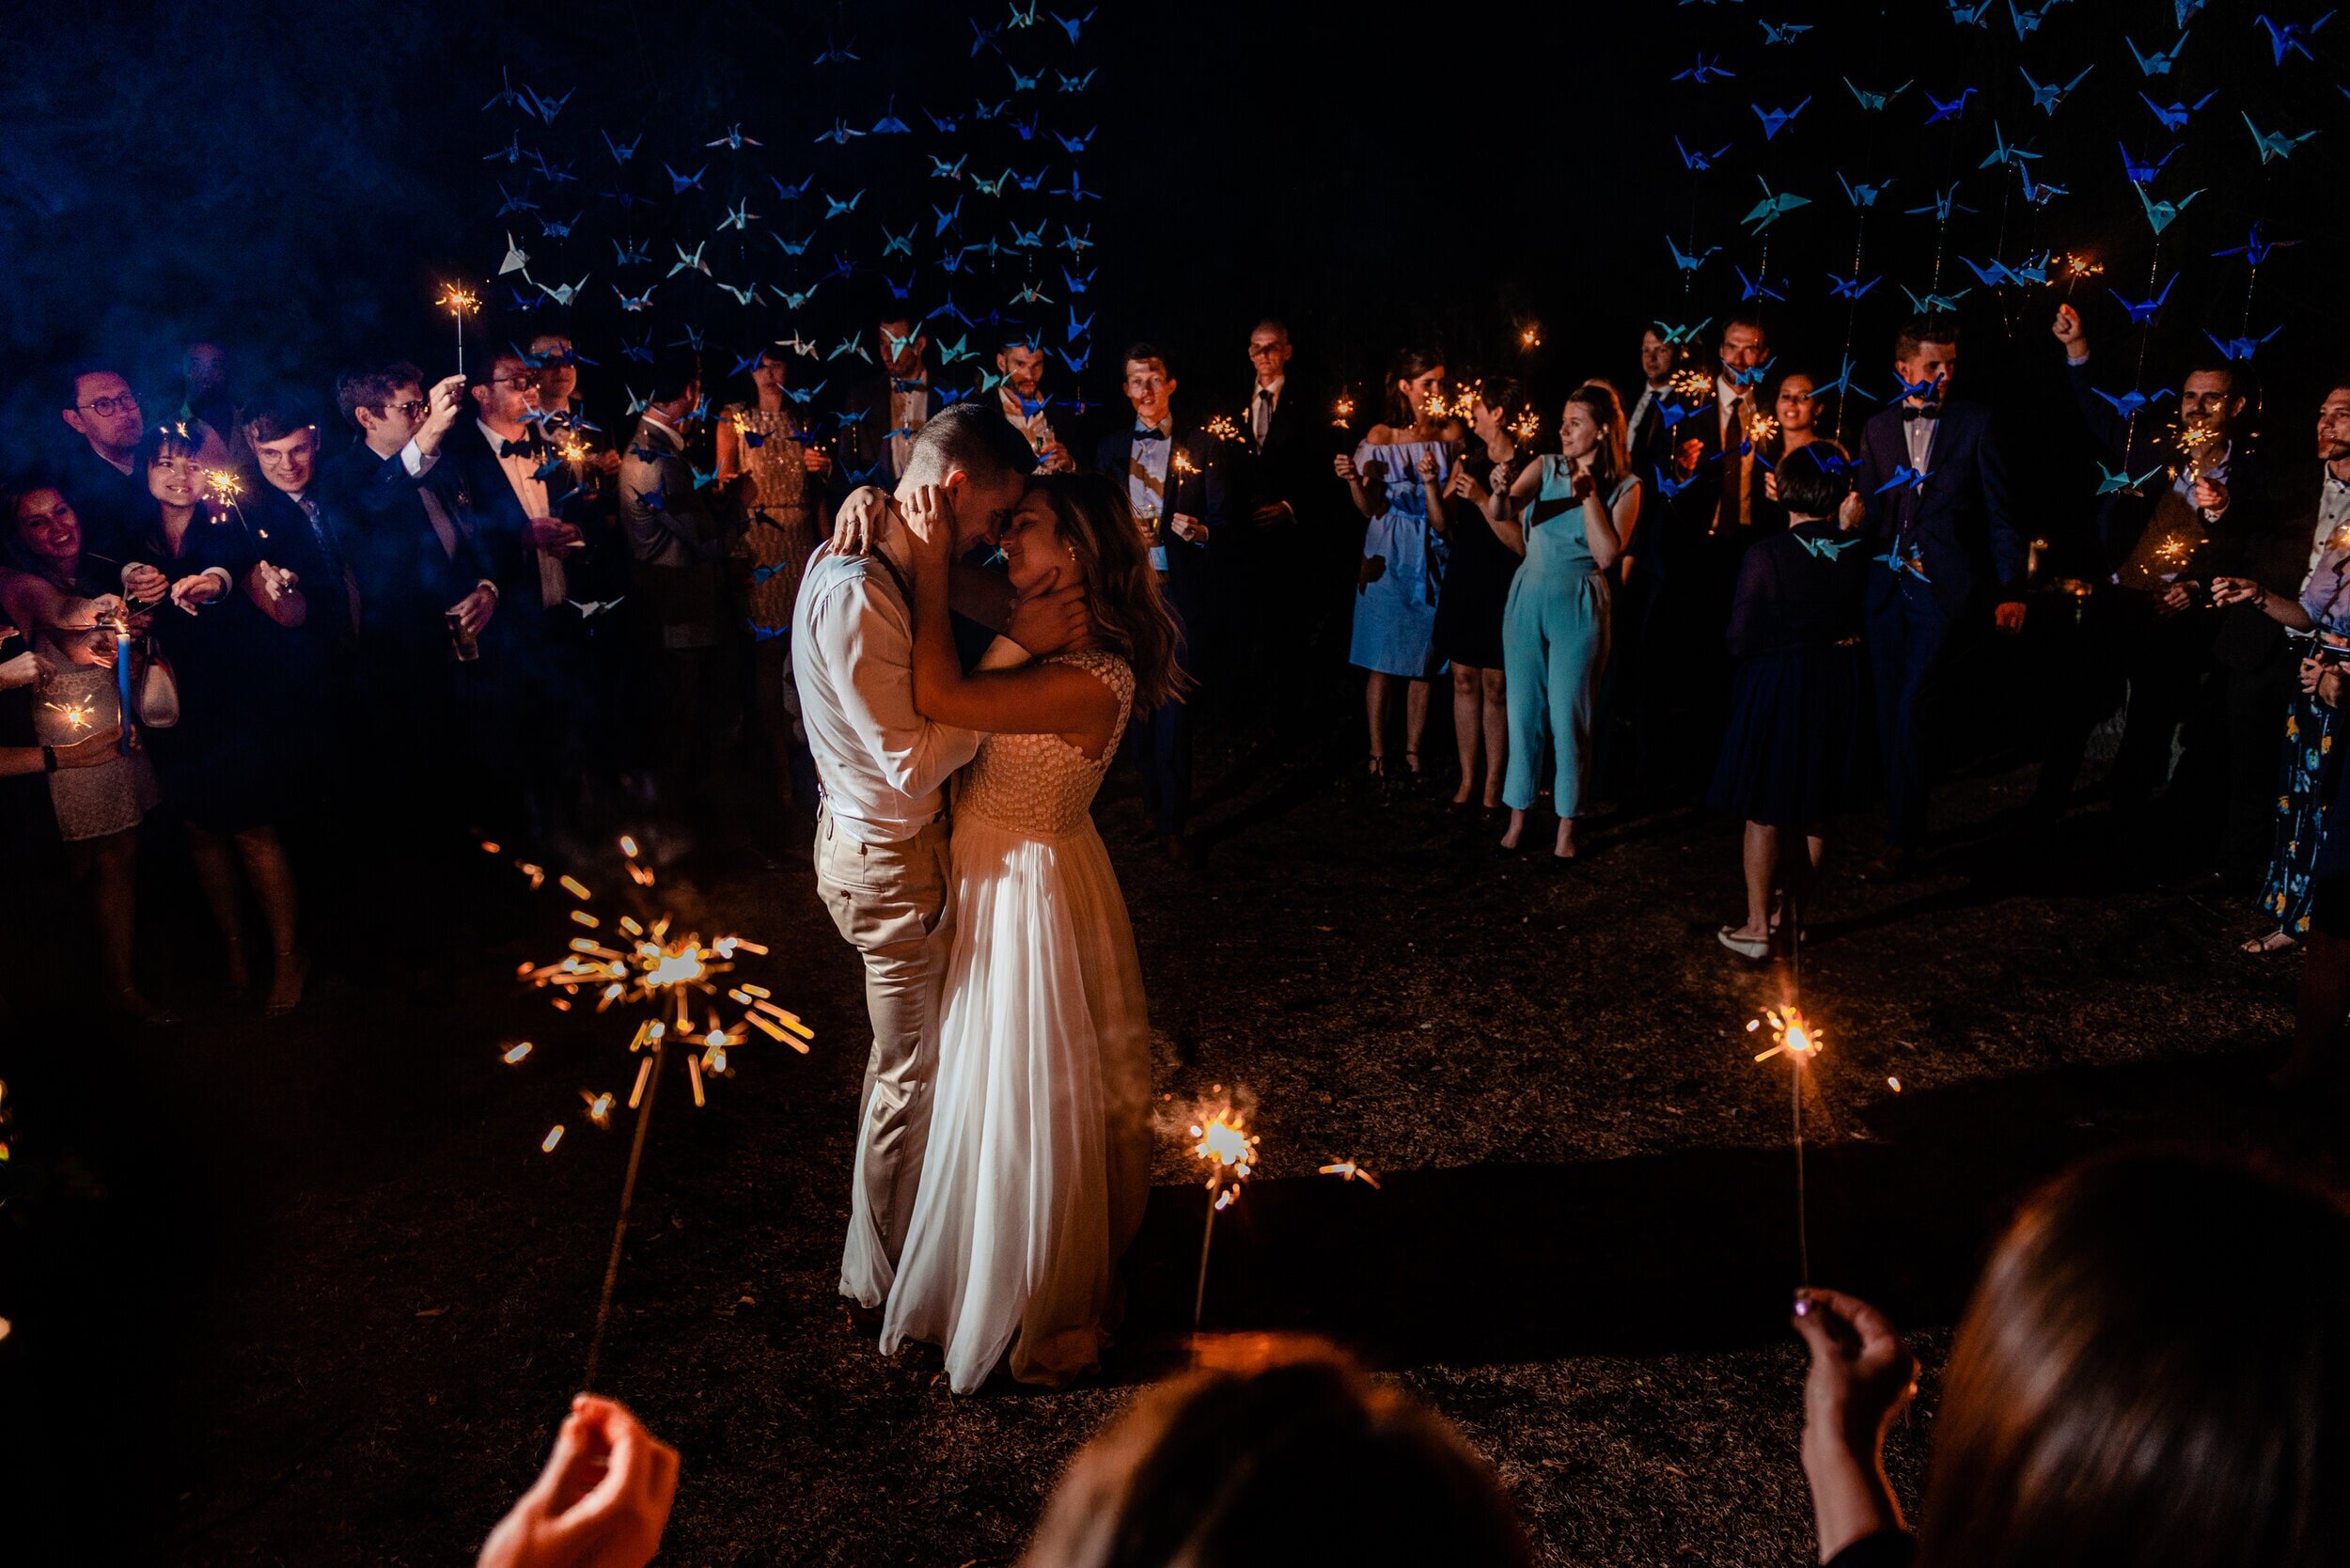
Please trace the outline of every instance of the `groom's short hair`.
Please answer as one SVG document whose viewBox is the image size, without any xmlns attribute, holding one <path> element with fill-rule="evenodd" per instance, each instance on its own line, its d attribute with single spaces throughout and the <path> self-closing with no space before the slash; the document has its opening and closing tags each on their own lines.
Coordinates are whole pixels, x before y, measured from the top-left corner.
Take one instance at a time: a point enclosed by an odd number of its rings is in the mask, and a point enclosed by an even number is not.
<svg viewBox="0 0 2350 1568">
<path fill-rule="evenodd" d="M 985 479 L 1031 471 L 1037 457 L 1026 437 L 1010 424 L 996 406 L 963 401 L 933 414 L 914 437 L 902 478 L 916 483 L 942 483 L 949 473 L 960 470 Z"/>
</svg>

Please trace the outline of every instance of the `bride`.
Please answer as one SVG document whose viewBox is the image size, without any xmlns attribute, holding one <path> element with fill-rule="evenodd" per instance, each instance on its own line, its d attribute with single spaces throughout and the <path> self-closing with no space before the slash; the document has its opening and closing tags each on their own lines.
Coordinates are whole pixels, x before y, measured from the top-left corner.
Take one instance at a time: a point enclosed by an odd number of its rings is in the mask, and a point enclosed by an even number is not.
<svg viewBox="0 0 2350 1568">
<path fill-rule="evenodd" d="M 1141 1222 L 1151 1159 L 1149 1034 L 1136 949 L 1122 896 L 1088 810 L 1133 711 L 1177 698 L 1176 630 L 1122 490 L 1098 476 L 1047 475 L 1035 478 L 1000 541 L 1015 592 L 1026 595 L 1081 584 L 1090 610 L 1090 630 L 1034 663 L 1005 668 L 1003 641 L 972 675 L 961 672 L 948 620 L 948 569 L 954 533 L 948 492 L 926 486 L 901 508 L 915 551 L 914 697 L 919 712 L 937 722 L 987 732 L 954 801 L 950 865 L 957 931 L 943 989 L 929 1148 L 899 1270 L 885 1309 L 880 1348 L 889 1354 L 909 1339 L 941 1345 L 952 1389 L 973 1391 L 1007 1358 L 1017 1380 L 1058 1386 L 1096 1366 L 1113 1297 L 1113 1267 Z"/>
</svg>

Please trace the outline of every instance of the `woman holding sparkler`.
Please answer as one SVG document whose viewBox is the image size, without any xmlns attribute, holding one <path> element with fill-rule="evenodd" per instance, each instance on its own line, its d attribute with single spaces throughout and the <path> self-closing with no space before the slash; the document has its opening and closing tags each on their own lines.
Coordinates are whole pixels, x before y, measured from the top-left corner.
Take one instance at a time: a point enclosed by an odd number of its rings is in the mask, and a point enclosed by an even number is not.
<svg viewBox="0 0 2350 1568">
<path fill-rule="evenodd" d="M 1766 957 L 1778 921 L 1773 903 L 1783 876 L 1807 880 L 1822 861 L 1825 822 L 1857 805 L 1863 767 L 1867 684 L 1861 642 L 1866 561 L 1857 534 L 1858 504 L 1851 503 L 1851 463 L 1836 442 L 1808 443 L 1781 460 L 1773 477 L 1789 526 L 1755 543 L 1744 556 L 1726 641 L 1736 665 L 1731 717 L 1708 800 L 1710 808 L 1745 822 L 1744 862 L 1748 915 L 1743 925 L 1722 925 L 1716 935 L 1723 946 L 1749 960 Z M 1805 855 L 1792 867 L 1781 867 L 1781 838 L 1788 829 L 1805 834 Z M 1801 887 L 1784 889 L 1801 902 Z"/>
<path fill-rule="evenodd" d="M 984 734 L 955 798 L 950 858 L 954 937 L 938 1011 L 929 1142 L 905 1243 L 885 1308 L 880 1346 L 887 1354 L 910 1338 L 943 1346 L 952 1389 L 972 1392 L 1006 1360 L 1021 1381 L 1060 1386 L 1096 1366 L 1113 1297 L 1112 1270 L 1140 1225 L 1151 1160 L 1149 1031 L 1139 963 L 1124 902 L 1089 809 L 1133 712 L 1181 698 L 1177 633 L 1122 487 L 1095 475 L 1055 475 L 1035 478 L 1000 540 L 1013 590 L 1025 600 L 1080 586 L 1091 619 L 1075 639 L 1013 668 L 1019 650 L 1003 638 L 969 677 L 960 668 L 947 606 L 955 526 L 948 491 L 926 486 L 902 510 L 914 544 L 914 700 L 924 718 Z"/>
<path fill-rule="evenodd" d="M 1506 491 L 1536 458 L 1528 445 L 1538 426 L 1531 401 L 1516 380 L 1501 378 L 1480 384 L 1472 401 L 1471 421 L 1480 455 L 1464 457 L 1445 487 L 1450 561 L 1443 583 L 1434 628 L 1434 650 L 1449 666 L 1453 680 L 1453 720 L 1462 776 L 1452 805 L 1465 808 L 1477 797 L 1480 750 L 1484 760 L 1482 804 L 1489 812 L 1498 812 L 1508 749 L 1502 625 L 1523 544 L 1505 544 L 1496 526 L 1483 511 L 1493 493 Z"/>
<path fill-rule="evenodd" d="M 1372 426 L 1353 454 L 1340 453 L 1333 462 L 1336 475 L 1347 483 L 1352 503 L 1368 522 L 1357 585 L 1350 662 L 1369 672 L 1366 690 L 1371 776 L 1387 778 L 1386 745 L 1396 681 L 1405 682 L 1405 766 L 1415 782 L 1423 777 L 1420 752 L 1427 724 L 1431 679 L 1443 666 L 1432 646 L 1440 590 L 1449 559 L 1443 491 L 1460 449 L 1464 428 L 1448 412 L 1442 389 L 1446 372 L 1441 356 L 1424 349 L 1399 353 L 1388 374 L 1386 422 Z"/>
<path fill-rule="evenodd" d="M 1965 1313 L 1942 1379 L 1921 1526 L 1911 1540 L 1882 1467 L 1884 1437 L 1915 1393 L 1918 1364 L 1884 1316 L 1863 1301 L 1830 1291 L 1799 1291 L 1793 1324 L 1810 1350 L 1801 1457 L 1814 1503 L 1820 1561 L 1831 1568 L 2041 1568 L 2046 1564 L 2217 1565 L 2311 1568 L 2342 1561 L 2350 1486 L 2350 1218 L 2338 1200 L 2231 1161 L 2144 1152 L 2092 1161 L 2062 1176 L 2026 1206 L 1994 1253 Z"/>
<path fill-rule="evenodd" d="M 113 1006 L 137 1022 L 161 1025 L 178 1020 L 142 996 L 133 979 L 138 826 L 158 799 L 154 772 L 143 748 L 115 749 L 83 766 L 86 741 L 96 733 L 120 734 L 125 719 L 118 696 L 117 617 L 130 632 L 144 632 L 146 616 L 131 617 L 110 583 L 115 568 L 85 556 L 79 521 L 66 497 L 53 486 L 35 484 L 6 497 L 5 569 L 0 569 L 0 606 L 38 655 L 55 670 L 35 710 L 37 740 L 59 760 L 49 780 L 51 800 L 75 881 L 90 885 L 101 957 Z"/>
<path fill-rule="evenodd" d="M 2261 911 L 2276 922 L 2274 931 L 2243 944 L 2247 953 L 2275 952 L 2295 945 L 2309 929 L 2313 869 L 2326 832 L 2326 809 L 2342 770 L 2341 753 L 2334 744 L 2341 724 L 2335 710 L 2317 698 L 2318 679 L 2325 670 L 2350 657 L 2350 525 L 2325 538 L 2297 599 L 2272 591 L 2249 577 L 2215 576 L 2209 587 L 2215 605 L 2252 604 L 2291 632 L 2307 635 L 2299 691 L 2286 715 L 2275 850 L 2260 897 Z"/>
<path fill-rule="evenodd" d="M 154 732 L 153 745 L 167 803 L 185 821 L 197 875 L 227 947 L 226 990 L 232 998 L 243 996 L 250 981 L 243 943 L 243 886 L 249 884 L 262 909 L 274 945 L 274 961 L 265 1011 L 274 1016 L 290 1011 L 300 999 L 308 964 L 298 943 L 298 891 L 274 823 L 287 806 L 288 753 L 305 719 L 279 701 L 273 673 L 285 658 L 277 635 L 301 625 L 307 610 L 294 576 L 266 559 L 268 541 L 248 528 L 231 499 L 205 517 L 196 444 L 178 427 L 160 427 L 143 442 L 138 461 L 158 509 L 155 522 L 133 535 L 123 584 L 133 597 L 159 602 L 154 635 L 178 682 L 181 711 L 179 724 Z"/>
<path fill-rule="evenodd" d="M 1610 573 L 1631 549 L 1642 504 L 1642 482 L 1630 473 L 1624 414 L 1612 385 L 1594 380 L 1577 388 L 1568 400 L 1561 417 L 1560 450 L 1521 472 L 1508 490 L 1492 495 L 1486 510 L 1503 541 L 1525 555 L 1527 561 L 1511 588 L 1504 625 L 1510 749 L 1504 798 L 1512 816 L 1501 848 L 1519 849 L 1546 753 L 1556 761 L 1552 793 L 1559 823 L 1553 854 L 1560 861 L 1577 857 L 1574 824 L 1589 789 L 1599 675 L 1607 659 L 1612 603 Z"/>
</svg>

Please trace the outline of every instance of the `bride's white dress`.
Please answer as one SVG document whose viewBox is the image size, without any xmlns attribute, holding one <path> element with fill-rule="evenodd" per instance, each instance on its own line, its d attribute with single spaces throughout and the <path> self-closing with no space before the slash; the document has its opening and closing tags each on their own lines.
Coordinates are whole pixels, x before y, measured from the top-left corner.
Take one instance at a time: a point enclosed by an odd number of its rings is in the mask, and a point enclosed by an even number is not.
<svg viewBox="0 0 2350 1568">
<path fill-rule="evenodd" d="M 1101 760 L 1092 760 L 1055 734 L 992 734 L 982 744 L 955 799 L 951 861 L 957 932 L 944 988 L 929 1144 L 902 1258 L 885 1309 L 880 1348 L 889 1354 L 909 1339 L 942 1345 L 952 1389 L 969 1393 L 1010 1354 L 1011 1373 L 1022 1381 L 1058 1385 L 1094 1366 L 1112 1303 L 1114 1264 L 1140 1226 L 1151 1159 L 1149 1035 L 1138 959 L 1123 898 L 1089 809 L 1132 712 L 1133 671 L 1114 654 L 1089 650 L 1053 658 L 1099 677 L 1119 695 L 1122 713 Z"/>
</svg>

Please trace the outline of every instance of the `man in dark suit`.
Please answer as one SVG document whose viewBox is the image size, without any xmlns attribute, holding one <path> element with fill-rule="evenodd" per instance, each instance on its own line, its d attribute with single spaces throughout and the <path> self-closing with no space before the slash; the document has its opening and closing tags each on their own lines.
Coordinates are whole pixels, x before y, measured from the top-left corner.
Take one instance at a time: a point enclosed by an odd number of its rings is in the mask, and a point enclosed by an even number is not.
<svg viewBox="0 0 2350 1568">
<path fill-rule="evenodd" d="M 1232 437 L 1218 451 L 1230 459 L 1230 509 L 1235 523 L 1211 541 L 1214 589 L 1225 612 L 1217 633 L 1229 651 L 1227 697 L 1240 724 L 1293 734 L 1300 705 L 1317 695 L 1306 665 L 1318 622 L 1340 608 L 1339 595 L 1319 591 L 1332 485 L 1330 431 L 1319 404 L 1290 374 L 1293 346 L 1285 323 L 1268 317 L 1252 328 L 1246 347 L 1253 377 Z"/>
<path fill-rule="evenodd" d="M 683 426 L 701 399 L 701 366 L 690 355 L 673 354 L 655 365 L 648 407 L 626 446 L 619 474 L 619 517 L 632 559 L 635 619 L 650 647 L 655 774 L 673 810 L 714 755 L 715 712 L 727 628 L 726 535 L 697 484 L 685 453 Z"/>
<path fill-rule="evenodd" d="M 1920 703 L 1924 689 L 1960 635 L 1972 631 L 1986 603 L 1999 632 L 2014 635 L 2023 629 L 2026 548 L 2013 516 L 2004 461 L 1987 408 L 1947 400 L 1958 356 L 1958 327 L 1950 316 L 1919 315 L 1905 322 L 1895 338 L 1894 368 L 1908 395 L 1869 419 L 1861 435 L 1856 493 L 1845 502 L 1877 552 L 1868 587 L 1868 629 L 1888 802 L 1887 849 L 1871 870 L 1881 878 L 1904 874 L 1925 830 L 1928 782 Z"/>
<path fill-rule="evenodd" d="M 1212 538 L 1231 525 L 1223 470 L 1210 439 L 1195 429 L 1179 426 L 1170 405 L 1178 384 L 1161 350 L 1139 342 L 1125 352 L 1123 388 L 1135 415 L 1132 423 L 1100 441 L 1096 471 L 1125 486 L 1167 601 L 1183 628 L 1177 662 L 1188 672 L 1198 659 L 1198 639 L 1213 623 Z M 1142 776 L 1144 802 L 1153 833 L 1178 865 L 1190 865 L 1192 855 L 1185 834 L 1191 789 L 1191 721 L 1186 702 L 1171 699 L 1151 713 L 1134 715 L 1125 743 Z"/>
<path fill-rule="evenodd" d="M 884 314 L 875 330 L 879 369 L 861 376 L 848 388 L 843 398 L 841 448 L 847 460 L 835 467 L 842 494 L 863 483 L 890 489 L 901 476 L 913 438 L 944 403 L 938 389 L 932 385 L 926 356 L 929 344 L 926 331 L 915 314 L 903 308 Z"/>
<path fill-rule="evenodd" d="M 470 759 L 478 680 L 478 640 L 498 610 L 498 588 L 466 525 L 427 483 L 446 438 L 466 408 L 462 377 L 448 377 L 426 392 L 419 368 L 403 362 L 340 376 L 337 402 L 358 434 L 357 442 L 325 464 L 318 487 L 331 499 L 327 514 L 341 524 L 338 544 L 358 601 L 356 684 L 366 722 L 356 732 L 371 745 L 373 779 L 395 810 L 430 810 L 473 797 Z"/>
<path fill-rule="evenodd" d="M 120 566 L 130 534 L 152 522 L 157 509 L 143 474 L 135 472 L 135 454 L 144 431 L 141 407 L 126 378 L 114 369 L 93 365 L 73 368 L 62 378 L 62 420 L 72 433 L 60 463 L 60 485 L 82 525 L 86 553 L 110 565 Z"/>
<path fill-rule="evenodd" d="M 2238 450 L 2238 426 L 2247 401 L 2236 367 L 2222 359 L 2191 366 L 2177 390 L 2179 428 L 2195 432 L 2184 455 L 2166 422 L 2129 419 L 2092 384 L 2090 340 L 2070 305 L 2059 305 L 2052 332 L 2066 352 L 2068 379 L 2106 483 L 2145 479 L 2108 490 L 2098 498 L 2096 592 L 2084 607 L 2085 690 L 2066 702 L 2066 718 L 2043 761 L 2033 804 L 2045 820 L 2060 816 L 2092 727 L 2112 706 L 2113 693 L 2127 687 L 2126 729 L 2108 777 L 2117 811 L 2132 812 L 2143 808 L 2170 776 L 2173 733 L 2187 715 L 2211 664 L 2215 624 L 2201 588 L 2226 532 L 2240 546 L 2257 536 L 2266 490 L 2251 455 Z M 2210 726 L 2190 730 L 2191 742 L 2217 741 Z M 2189 776 L 2207 772 L 2196 758 L 2181 764 Z"/>
<path fill-rule="evenodd" d="M 1671 400 L 1669 382 L 1678 363 L 1678 352 L 1660 327 L 1653 323 L 1641 335 L 1639 352 L 1641 373 L 1640 383 L 1623 400 L 1627 414 L 1628 442 L 1634 471 L 1647 479 L 1665 464 L 1671 452 L 1669 431 L 1661 408 Z"/>
<path fill-rule="evenodd" d="M 1664 450 L 1659 466 L 1643 475 L 1653 494 L 1634 549 L 1630 595 L 1639 611 L 1635 630 L 1639 765 L 1643 793 L 1661 785 L 1682 792 L 1699 788 L 1711 770 L 1728 713 L 1729 683 L 1719 656 L 1743 554 L 1775 516 L 1762 490 L 1764 471 L 1746 435 L 1760 410 L 1762 373 L 1771 357 L 1766 326 L 1757 314 L 1731 315 L 1722 328 L 1710 388 L 1699 407 L 1666 403 L 1661 409 L 1686 411 L 1647 438 Z"/>
<path fill-rule="evenodd" d="M 481 551 L 500 592 L 489 678 L 504 720 L 491 728 L 492 770 L 522 792 L 524 808 L 540 834 L 555 825 L 557 801 L 584 784 L 585 710 L 592 700 L 592 670 L 582 609 L 571 593 L 571 577 L 587 539 L 568 512 L 578 494 L 574 466 L 553 456 L 533 424 L 539 371 L 510 349 L 475 371 L 468 388 L 474 409 L 450 431 L 427 483 Z"/>
</svg>

